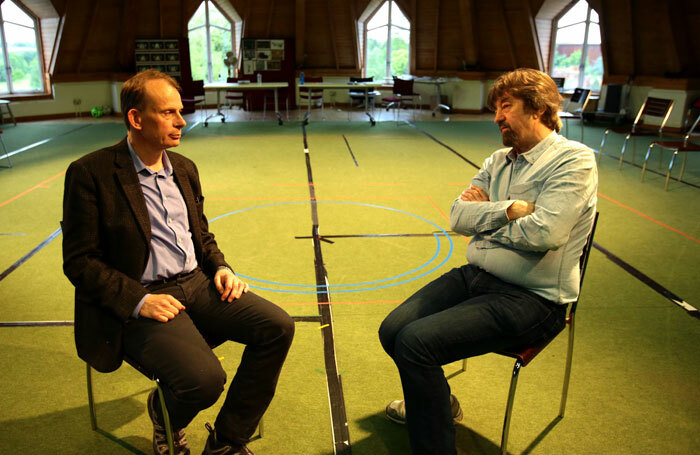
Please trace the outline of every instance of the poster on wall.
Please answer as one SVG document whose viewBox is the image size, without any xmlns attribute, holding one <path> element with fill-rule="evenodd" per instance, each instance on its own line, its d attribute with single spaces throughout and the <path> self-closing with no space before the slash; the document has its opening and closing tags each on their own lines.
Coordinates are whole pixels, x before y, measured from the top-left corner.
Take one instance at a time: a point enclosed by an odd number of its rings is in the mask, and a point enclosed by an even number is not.
<svg viewBox="0 0 700 455">
<path fill-rule="evenodd" d="M 250 75 L 254 73 L 255 69 L 255 61 L 253 60 L 245 60 L 243 63 L 243 71 L 245 75 Z"/>
<path fill-rule="evenodd" d="M 284 40 L 270 40 L 270 49 L 275 50 L 284 50 Z"/>
<path fill-rule="evenodd" d="M 284 56 L 285 41 L 281 39 L 244 39 L 242 42 L 242 66 L 243 74 L 250 75 L 258 71 L 282 71 Z"/>
</svg>

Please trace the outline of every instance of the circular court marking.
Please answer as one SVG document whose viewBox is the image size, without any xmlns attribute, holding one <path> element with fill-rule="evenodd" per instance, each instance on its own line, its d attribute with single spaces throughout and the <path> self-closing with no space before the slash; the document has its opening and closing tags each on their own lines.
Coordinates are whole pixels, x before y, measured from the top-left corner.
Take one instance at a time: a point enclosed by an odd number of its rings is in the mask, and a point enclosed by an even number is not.
<svg viewBox="0 0 700 455">
<path fill-rule="evenodd" d="M 436 243 L 436 250 L 432 257 L 420 266 L 409 271 L 379 280 L 348 284 L 329 285 L 313 285 L 275 282 L 256 278 L 237 273 L 237 275 L 245 279 L 267 284 L 298 288 L 316 288 L 316 290 L 289 290 L 250 285 L 251 288 L 279 292 L 311 294 L 324 293 L 331 289 L 335 293 L 342 293 L 366 291 L 386 288 L 406 283 L 415 280 L 435 271 L 447 262 L 453 253 L 453 244 L 452 240 L 445 230 L 436 224 L 416 214 L 393 208 L 371 204 L 347 201 L 287 201 L 260 205 L 246 208 L 226 213 L 211 219 L 210 223 L 225 217 L 251 210 L 275 206 L 298 204 L 342 204 L 362 206 L 381 209 L 400 213 L 411 216 L 425 222 L 440 231 L 440 233 L 433 233 Z M 359 287 L 383 283 L 401 278 L 419 271 L 429 266 L 438 256 L 441 249 L 439 235 L 444 235 L 449 243 L 449 250 L 444 260 L 432 268 L 416 276 L 400 281 L 367 288 L 359 288 Z M 348 287 L 353 289 L 336 289 Z"/>
</svg>

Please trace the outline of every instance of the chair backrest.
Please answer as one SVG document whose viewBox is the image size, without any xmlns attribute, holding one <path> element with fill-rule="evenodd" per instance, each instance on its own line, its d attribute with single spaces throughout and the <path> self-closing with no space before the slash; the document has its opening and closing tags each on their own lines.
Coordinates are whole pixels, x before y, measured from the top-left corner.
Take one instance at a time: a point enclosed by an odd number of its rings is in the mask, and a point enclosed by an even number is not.
<svg viewBox="0 0 700 455">
<path fill-rule="evenodd" d="M 656 117 L 662 119 L 658 130 L 659 134 L 661 134 L 669 117 L 673 107 L 674 101 L 670 99 L 657 98 L 653 97 L 647 97 L 640 109 L 633 124 L 632 132 L 635 132 L 637 128 L 643 124 L 643 116 L 648 117 Z"/>
<path fill-rule="evenodd" d="M 302 93 L 306 94 L 307 92 L 311 91 L 312 95 L 316 95 L 321 94 L 323 93 L 323 89 L 313 89 L 302 85 L 300 86 L 299 87 L 299 92 Z M 317 77 L 313 77 L 309 76 L 305 78 L 305 82 L 309 82 L 314 83 L 319 82 L 323 82 L 323 77 L 321 76 Z"/>
<path fill-rule="evenodd" d="M 579 294 L 580 295 L 584 280 L 584 276 L 586 271 L 588 261 L 593 245 L 593 240 L 597 225 L 599 214 L 600 213 L 596 212 L 594 218 L 591 230 L 589 234 L 586 242 L 582 251 L 579 262 L 580 271 L 580 275 Z M 578 297 L 572 304 L 570 311 L 570 315 L 571 314 L 575 313 L 578 302 Z"/>
<path fill-rule="evenodd" d="M 403 79 L 393 76 L 393 83 L 394 81 L 392 92 L 397 95 L 410 96 L 414 95 L 413 91 L 414 79 L 407 80 Z"/>
<path fill-rule="evenodd" d="M 364 77 L 366 78 L 358 77 L 350 77 L 349 80 L 351 83 L 354 82 L 360 83 L 367 82 L 373 82 L 373 76 L 369 77 Z"/>
<path fill-rule="evenodd" d="M 577 107 L 576 111 L 584 111 L 589 100 L 591 89 L 576 88 L 570 98 L 567 104 L 566 110 L 568 111 L 571 104 L 579 104 L 579 107 Z"/>
<path fill-rule="evenodd" d="M 242 99 L 244 95 L 242 91 L 238 91 L 234 89 L 229 89 L 227 90 L 226 91 L 226 97 L 229 99 Z M 237 83 L 239 82 L 239 78 L 233 77 L 227 77 L 227 83 Z"/>
<path fill-rule="evenodd" d="M 690 138 L 695 131 L 697 127 L 700 120 L 700 113 L 698 113 L 694 122 L 684 137 L 683 145 L 686 147 Z"/>
<path fill-rule="evenodd" d="M 565 77 L 552 77 L 552 79 L 555 83 L 558 89 L 563 89 L 565 81 Z"/>
<path fill-rule="evenodd" d="M 204 86 L 204 81 L 202 80 L 193 80 L 190 87 L 191 87 L 193 97 L 194 96 L 203 96 L 205 95 Z"/>
</svg>

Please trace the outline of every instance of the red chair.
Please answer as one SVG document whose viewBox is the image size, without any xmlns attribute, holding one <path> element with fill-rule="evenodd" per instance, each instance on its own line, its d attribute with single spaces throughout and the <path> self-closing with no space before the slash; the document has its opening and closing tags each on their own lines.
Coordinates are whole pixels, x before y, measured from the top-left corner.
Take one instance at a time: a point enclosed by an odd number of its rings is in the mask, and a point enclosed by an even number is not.
<svg viewBox="0 0 700 455">
<path fill-rule="evenodd" d="M 320 105 L 321 109 L 322 119 L 325 119 L 323 104 L 323 89 L 313 89 L 300 85 L 299 88 L 299 101 L 300 109 L 302 104 L 307 105 L 307 113 L 310 115 L 312 105 Z M 313 83 L 318 82 L 323 82 L 323 77 L 306 77 L 305 82 Z"/>
<path fill-rule="evenodd" d="M 620 134 L 626 134 L 621 151 L 619 162 L 619 169 L 622 168 L 624 154 L 628 142 L 631 137 L 644 136 L 651 136 L 658 135 L 659 139 L 663 139 L 663 130 L 672 110 L 674 104 L 674 100 L 648 97 L 641 107 L 635 119 L 631 129 L 625 128 L 610 128 L 605 131 L 602 140 L 598 160 L 603 153 L 604 148 L 607 137 L 610 131 Z M 660 125 L 648 125 L 644 123 L 644 117 L 654 117 L 660 120 Z M 636 143 L 633 138 L 633 156 L 632 160 L 634 163 L 634 157 Z"/>
<path fill-rule="evenodd" d="M 515 362 L 512 373 L 502 434 L 500 453 L 506 455 L 509 429 L 519 372 L 521 368 L 526 366 L 541 352 L 545 349 L 556 336 L 537 345 L 524 347 L 520 349 L 507 350 L 496 352 L 496 354 L 514 358 Z M 564 417 L 571 371 L 575 328 L 574 321 L 578 300 L 575 300 L 571 305 L 566 322 L 569 328 L 567 353 L 563 387 L 559 415 L 560 419 Z M 594 218 L 593 224 L 580 258 L 580 289 L 582 287 L 589 256 L 593 245 L 593 239 L 598 219 L 598 212 Z M 467 359 L 463 359 L 463 364 L 461 370 L 451 376 L 466 371 Z"/>
<path fill-rule="evenodd" d="M 415 109 L 416 99 L 421 99 L 421 96 L 413 91 L 414 82 L 413 79 L 407 80 L 393 76 L 393 82 L 392 96 L 382 98 L 383 102 L 388 103 L 385 107 L 387 111 L 393 106 L 394 108 L 395 118 L 398 124 L 398 110 L 404 102 L 412 102 L 414 110 L 414 119 L 415 117 Z"/>
<path fill-rule="evenodd" d="M 683 153 L 683 161 L 678 181 L 681 182 L 685 170 L 686 164 L 687 153 L 692 152 L 700 152 L 700 145 L 689 140 L 697 127 L 700 119 L 700 113 L 685 136 L 683 141 L 655 141 L 650 144 L 644 162 L 642 170 L 641 179 L 643 182 L 647 166 L 647 162 L 651 153 L 653 147 L 656 146 L 660 148 L 659 163 L 661 166 L 663 149 L 672 150 L 673 154 L 667 172 L 665 182 L 665 191 L 668 191 L 670 177 L 676 156 L 680 153 Z"/>
<path fill-rule="evenodd" d="M 182 89 L 181 99 L 184 107 L 192 106 L 196 112 L 196 106 L 205 101 L 204 80 L 195 80 L 188 83 L 183 81 L 181 85 Z M 200 118 L 203 113 L 203 109 L 200 109 Z"/>
</svg>

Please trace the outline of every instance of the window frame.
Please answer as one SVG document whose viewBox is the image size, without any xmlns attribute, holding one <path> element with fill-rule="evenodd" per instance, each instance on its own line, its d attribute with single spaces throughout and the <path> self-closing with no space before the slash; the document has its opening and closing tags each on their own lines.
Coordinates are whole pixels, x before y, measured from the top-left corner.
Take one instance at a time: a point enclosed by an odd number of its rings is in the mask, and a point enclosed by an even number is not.
<svg viewBox="0 0 700 455">
<path fill-rule="evenodd" d="M 210 83 L 214 82 L 213 73 L 213 64 L 211 50 L 211 27 L 230 33 L 231 41 L 231 51 L 238 57 L 239 50 L 236 46 L 237 42 L 236 38 L 237 34 L 238 23 L 230 18 L 227 14 L 219 8 L 213 0 L 203 0 L 205 7 L 205 20 L 204 24 L 189 28 L 189 23 L 192 19 L 192 16 L 188 21 L 187 29 L 188 41 L 190 32 L 204 28 L 206 37 L 207 70 L 205 74 L 206 78 L 205 82 Z M 228 21 L 230 27 L 227 29 L 210 22 L 210 14 L 209 10 L 210 4 Z M 198 6 L 194 14 L 199 10 Z"/>
<path fill-rule="evenodd" d="M 553 77 L 554 69 L 554 63 L 556 54 L 557 40 L 557 34 L 560 29 L 571 27 L 581 24 L 585 24 L 585 28 L 584 33 L 581 51 L 581 57 L 578 68 L 578 79 L 576 87 L 591 89 L 593 93 L 598 93 L 600 89 L 596 90 L 590 87 L 585 87 L 583 83 L 585 78 L 585 70 L 587 65 L 586 60 L 588 53 L 589 30 L 592 23 L 597 24 L 600 30 L 600 16 L 598 22 L 591 21 L 591 13 L 593 9 L 588 0 L 575 0 L 570 3 L 555 16 L 552 21 L 552 30 L 551 35 L 549 74 Z M 566 25 L 562 27 L 558 27 L 558 22 L 572 9 L 580 2 L 578 1 L 584 1 L 587 7 L 586 16 L 585 20 Z M 605 65 L 604 56 L 603 58 L 603 65 Z"/>
<path fill-rule="evenodd" d="M 385 63 L 385 69 L 384 82 L 393 84 L 391 70 L 391 37 L 392 27 L 399 29 L 408 31 L 409 35 L 408 44 L 408 68 L 410 74 L 411 62 L 411 36 L 413 28 L 413 24 L 409 16 L 401 7 L 396 0 L 382 0 L 362 23 L 362 47 L 363 51 L 362 60 L 362 76 L 367 77 L 367 47 L 368 32 L 385 26 L 387 27 L 387 39 Z M 376 15 L 386 2 L 389 2 L 388 11 L 388 22 L 379 26 L 368 29 L 368 24 Z M 409 23 L 409 29 L 396 25 L 392 25 L 392 5 L 396 6 Z"/>
<path fill-rule="evenodd" d="M 39 18 L 19 1 L 9 0 L 15 6 L 23 12 L 32 20 L 36 46 L 39 75 L 41 83 L 41 87 L 36 90 L 26 90 L 18 91 L 13 89 L 12 72 L 4 27 L 5 22 L 22 27 L 30 28 L 28 26 L 5 20 L 0 9 L 0 45 L 2 54 L 4 69 L 7 80 L 7 91 L 0 91 L 0 96 L 7 99 L 43 96 L 47 93 L 43 54 L 43 46 L 41 34 L 41 26 Z"/>
</svg>

